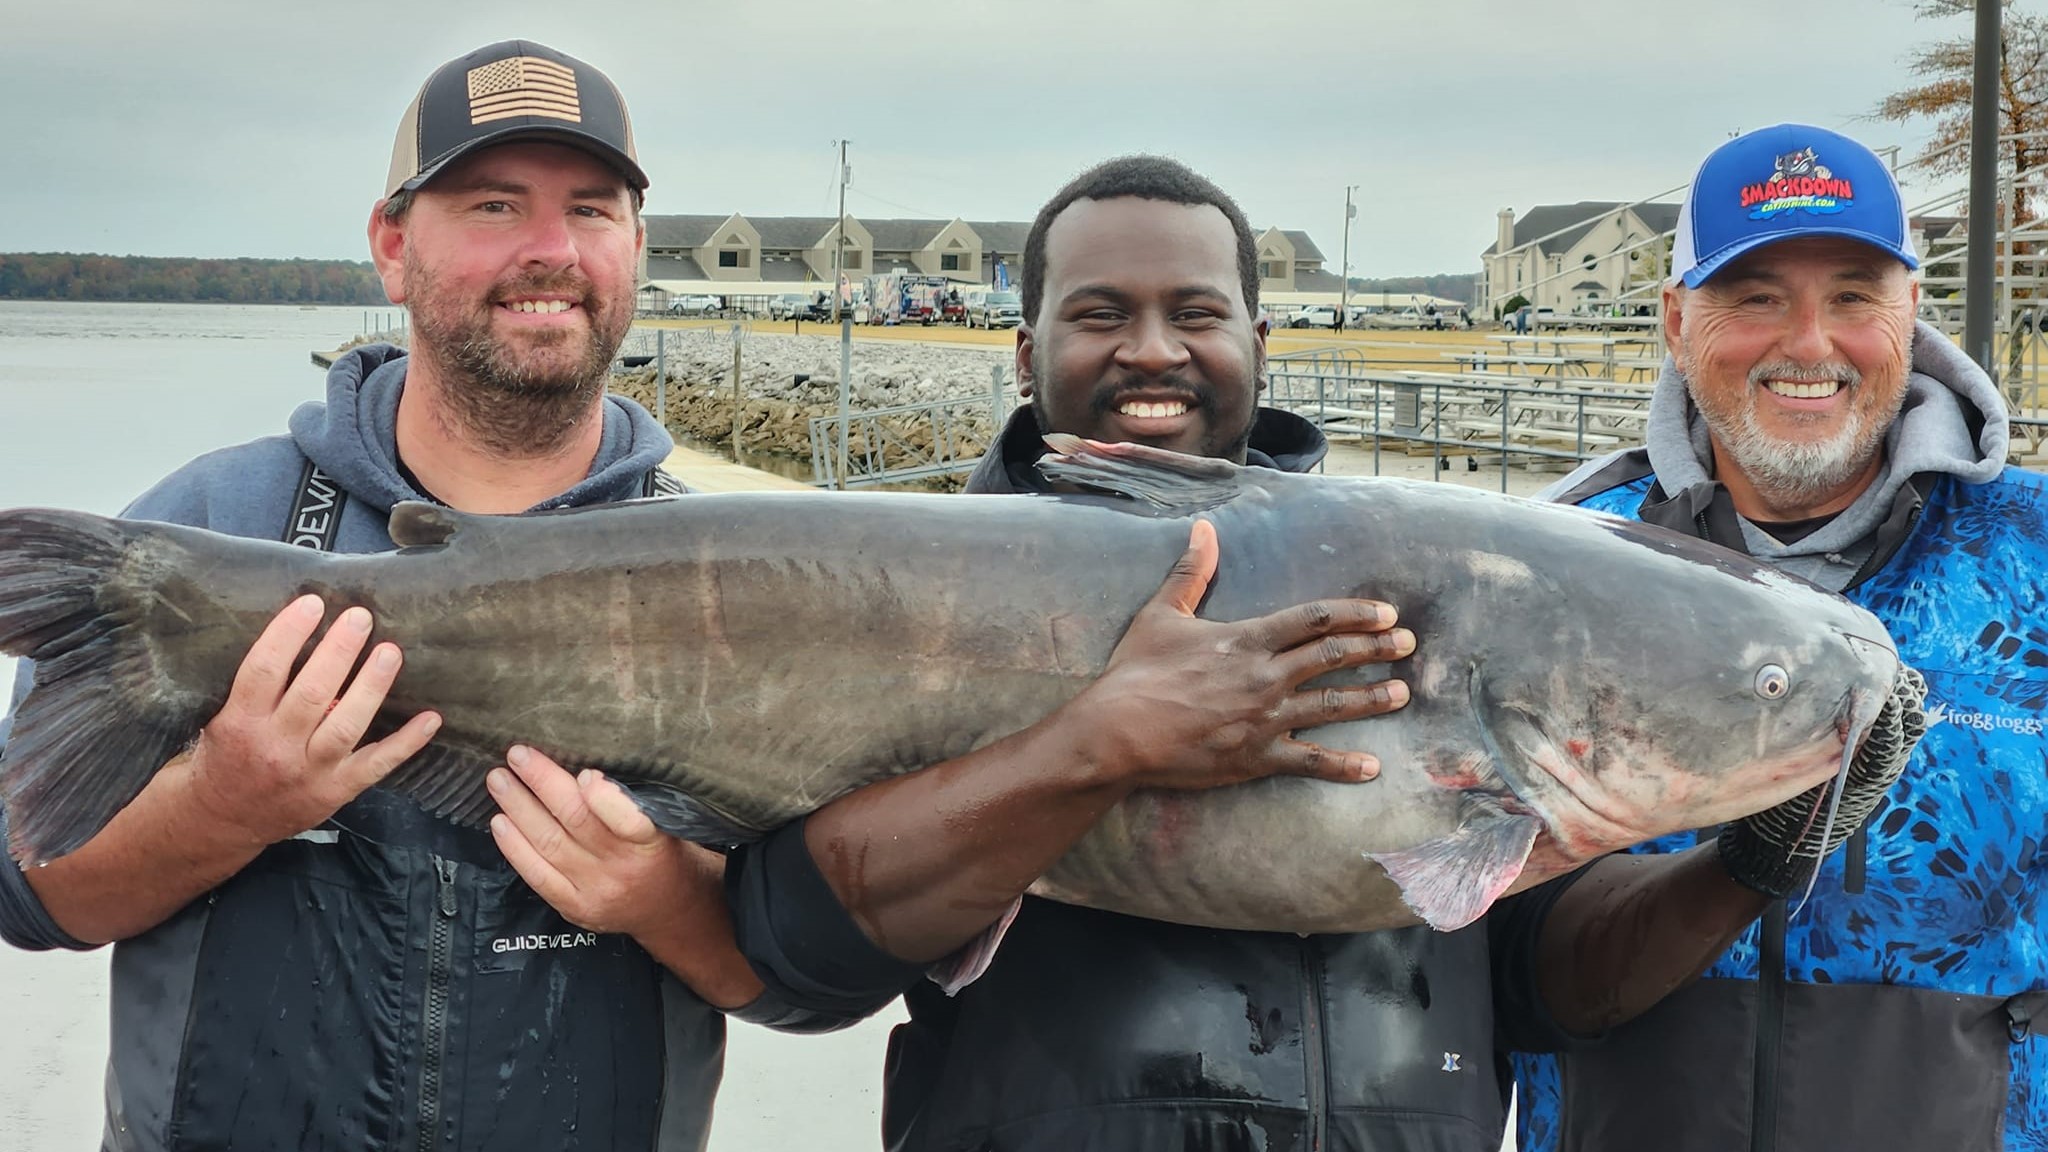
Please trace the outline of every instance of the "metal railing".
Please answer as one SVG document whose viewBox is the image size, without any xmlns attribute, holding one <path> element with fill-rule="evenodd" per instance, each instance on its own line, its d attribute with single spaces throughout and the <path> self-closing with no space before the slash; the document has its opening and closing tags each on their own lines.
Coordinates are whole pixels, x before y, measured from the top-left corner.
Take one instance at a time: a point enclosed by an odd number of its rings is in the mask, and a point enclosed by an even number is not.
<svg viewBox="0 0 2048 1152">
<path fill-rule="evenodd" d="M 1381 454 L 1389 445 L 1414 455 L 1426 447 L 1438 471 L 1452 458 L 1463 457 L 1474 470 L 1487 460 L 1499 465 L 1501 491 L 1507 491 L 1510 463 L 1582 461 L 1642 442 L 1651 391 L 1645 386 L 1589 381 L 1575 387 L 1557 377 L 1531 377 L 1527 384 L 1473 379 L 1454 372 L 1392 371 L 1351 349 L 1321 349 L 1270 358 L 1266 403 L 1309 419 L 1333 439 L 1354 438 L 1373 447 L 1373 474 L 1384 471 Z"/>
<path fill-rule="evenodd" d="M 813 417 L 808 423 L 813 485 L 828 488 L 841 488 L 838 463 L 843 436 L 845 446 L 846 471 L 844 487 L 850 488 L 951 476 L 974 470 L 1019 399 L 1007 382 L 1003 365 L 992 367 L 990 389 L 982 394 L 950 397 L 928 402 L 851 412 L 843 424 L 837 415 Z"/>
</svg>

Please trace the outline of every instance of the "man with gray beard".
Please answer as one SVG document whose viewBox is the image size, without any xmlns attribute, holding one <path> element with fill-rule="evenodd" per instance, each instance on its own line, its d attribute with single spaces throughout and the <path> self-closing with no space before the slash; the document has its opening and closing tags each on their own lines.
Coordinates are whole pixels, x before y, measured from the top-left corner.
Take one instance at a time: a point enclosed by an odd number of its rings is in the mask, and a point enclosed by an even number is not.
<svg viewBox="0 0 2048 1152">
<path fill-rule="evenodd" d="M 1820 869 L 1757 867 L 1755 830 L 1737 825 L 1668 837 L 1590 866 L 1583 886 L 1617 863 L 1710 846 L 1730 867 L 1683 902 L 1642 903 L 1635 916 L 1603 927 L 1577 968 L 1597 972 L 1602 954 L 1660 955 L 1689 937 L 1703 944 L 1703 977 L 1597 1041 L 1557 1055 L 1517 1055 L 1521 1148 L 1531 1151 L 2048 1149 L 2048 1045 L 2034 1023 L 2048 1018 L 2048 852 L 2048 740 L 2048 498 L 2041 476 L 2008 468 L 2005 402 L 1993 382 L 1940 332 L 1916 321 L 1918 264 L 1898 188 L 1885 164 L 1856 141 L 1817 127 L 1787 123 L 1732 139 L 1705 159 L 1684 200 L 1663 304 L 1668 359 L 1652 400 L 1646 446 L 1589 464 L 1550 489 L 1552 498 L 1689 532 L 1753 555 L 1860 602 L 1885 621 L 1905 662 L 1926 674 L 1930 725 L 1899 780 Z M 1568 971 L 1545 969 L 1546 998 L 1572 985 Z"/>
<path fill-rule="evenodd" d="M 489 778 L 500 813 L 485 834 L 437 818 L 378 782 L 431 739 L 439 719 L 426 713 L 389 732 L 371 726 L 404 658 L 359 606 L 324 624 L 319 598 L 286 605 L 244 660 L 227 701 L 197 740 L 77 853 L 28 873 L 0 862 L 0 935 L 16 947 L 87 949 L 114 942 L 105 1148 L 126 1152 L 208 1148 L 701 1149 L 722 1070 L 725 1011 L 782 1027 L 830 1026 L 840 1018 L 785 1012 L 770 1002 L 734 946 L 718 854 L 661 835 L 618 787 L 594 771 L 575 776 L 527 748 L 478 750 L 507 759 Z M 385 194 L 369 215 L 369 247 L 388 295 L 412 314 L 411 352 L 375 344 L 342 355 L 329 374 L 326 399 L 296 411 L 289 432 L 196 459 L 143 495 L 125 514 L 349 554 L 390 550 L 389 509 L 423 499 L 475 514 L 560 509 L 638 498 L 661 488 L 670 438 L 642 408 L 605 392 L 608 367 L 632 320 L 644 188 L 622 97 L 602 72 L 540 44 L 508 40 L 442 65 L 417 93 L 398 130 Z M 37 671 L 24 663 L 17 702 Z"/>
</svg>

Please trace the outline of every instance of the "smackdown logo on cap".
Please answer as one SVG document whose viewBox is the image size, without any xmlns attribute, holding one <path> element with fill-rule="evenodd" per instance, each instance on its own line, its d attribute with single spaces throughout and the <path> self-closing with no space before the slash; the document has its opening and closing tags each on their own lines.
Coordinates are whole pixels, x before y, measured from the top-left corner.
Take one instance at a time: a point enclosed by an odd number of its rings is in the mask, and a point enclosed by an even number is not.
<svg viewBox="0 0 2048 1152">
<path fill-rule="evenodd" d="M 1767 219 L 1780 212 L 1802 210 L 1817 214 L 1835 214 L 1854 202 L 1854 189 L 1849 180 L 1834 177 L 1830 169 L 1820 164 L 1816 150 L 1810 146 L 1803 150 L 1777 157 L 1775 170 L 1768 181 L 1742 187 L 1740 194 L 1741 207 L 1749 210 L 1750 219 Z"/>
<path fill-rule="evenodd" d="M 1729 262 L 1756 247 L 1802 236 L 1838 236 L 1877 247 L 1912 269 L 1919 267 L 1900 190 L 1888 166 L 1867 147 L 1838 133 L 1811 125 L 1783 124 L 1742 135 L 1714 150 L 1701 165 L 1682 204 L 1672 252 L 1672 276 L 1695 289 Z"/>
</svg>

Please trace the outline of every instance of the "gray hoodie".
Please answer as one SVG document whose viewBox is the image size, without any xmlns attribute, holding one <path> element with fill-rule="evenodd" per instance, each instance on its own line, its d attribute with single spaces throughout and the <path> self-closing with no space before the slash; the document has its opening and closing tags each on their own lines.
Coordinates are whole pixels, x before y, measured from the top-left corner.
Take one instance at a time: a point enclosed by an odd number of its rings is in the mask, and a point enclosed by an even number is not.
<svg viewBox="0 0 2048 1152">
<path fill-rule="evenodd" d="M 1937 329 L 1919 322 L 1913 335 L 1911 370 L 1904 405 L 1885 438 L 1883 466 L 1875 481 L 1832 521 L 1803 539 L 1785 544 L 1744 518 L 1739 522 L 1748 553 L 1783 570 L 1836 591 L 1848 587 L 1874 547 L 1875 530 L 1887 517 L 1902 486 L 1915 475 L 1948 474 L 1976 484 L 1996 479 L 2004 465 L 2009 435 L 2004 400 L 1990 378 Z M 1707 426 L 1673 360 L 1667 356 L 1651 402 L 1646 438 L 1649 463 L 1666 494 L 1714 484 L 1712 447 Z M 1624 452 L 1588 463 L 1536 495 L 1551 501 L 1568 493 Z"/>
</svg>

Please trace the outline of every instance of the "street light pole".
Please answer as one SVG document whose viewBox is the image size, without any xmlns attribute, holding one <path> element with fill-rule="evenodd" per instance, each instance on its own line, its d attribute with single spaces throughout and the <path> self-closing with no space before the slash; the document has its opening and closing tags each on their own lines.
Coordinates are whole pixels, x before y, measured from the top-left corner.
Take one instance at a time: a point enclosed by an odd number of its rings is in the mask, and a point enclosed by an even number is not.
<svg viewBox="0 0 2048 1152">
<path fill-rule="evenodd" d="M 832 322 L 836 323 L 840 320 L 842 291 L 849 286 L 844 263 L 844 255 L 846 232 L 845 193 L 848 182 L 847 175 L 846 155 L 848 140 L 837 140 L 839 155 L 838 206 L 838 226 L 835 250 Z"/>
<path fill-rule="evenodd" d="M 848 178 L 846 159 L 847 140 L 839 140 L 840 170 L 838 207 L 839 215 L 836 253 L 837 275 L 833 291 L 834 307 L 833 318 L 840 328 L 841 349 L 837 404 L 836 487 L 843 492 L 847 487 L 848 451 L 850 412 L 850 363 L 852 311 L 842 306 L 842 297 L 850 295 L 850 279 L 845 272 L 844 255 L 847 226 L 844 202 Z"/>
<path fill-rule="evenodd" d="M 1998 237 L 1997 204 L 1998 117 L 2002 28 L 1999 0 L 1976 0 L 1976 16 L 1970 145 L 1965 292 L 1964 352 L 1996 381 L 1998 372 L 1994 347 L 1995 333 L 1994 302 Z"/>
<path fill-rule="evenodd" d="M 1348 298 L 1349 270 L 1348 247 L 1350 224 L 1355 215 L 1355 206 L 1353 202 L 1353 195 L 1358 186 L 1349 184 L 1346 188 L 1346 200 L 1344 218 L 1342 255 L 1340 261 L 1340 305 L 1336 321 L 1337 330 L 1341 331 L 1345 329 L 1348 319 Z"/>
</svg>

